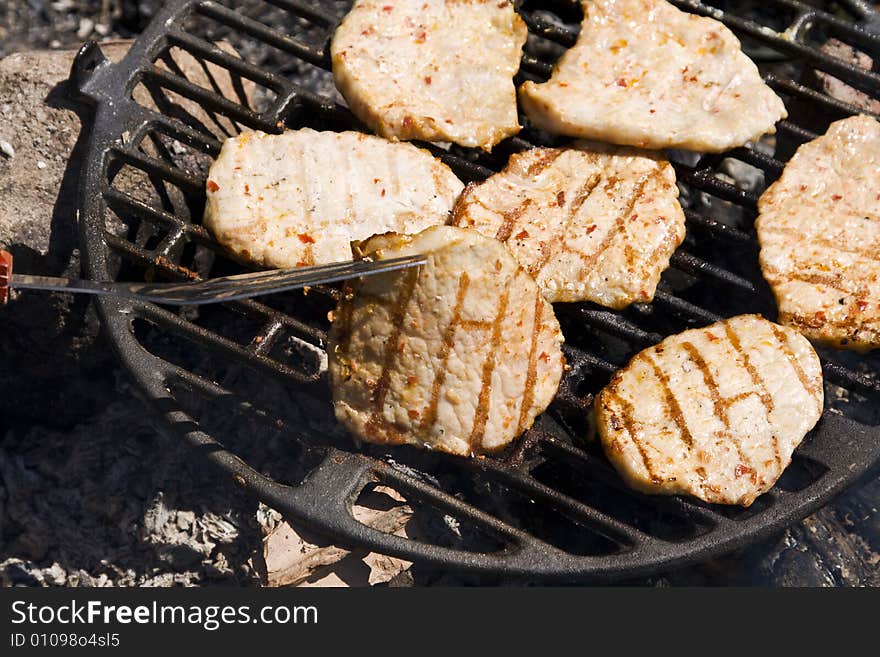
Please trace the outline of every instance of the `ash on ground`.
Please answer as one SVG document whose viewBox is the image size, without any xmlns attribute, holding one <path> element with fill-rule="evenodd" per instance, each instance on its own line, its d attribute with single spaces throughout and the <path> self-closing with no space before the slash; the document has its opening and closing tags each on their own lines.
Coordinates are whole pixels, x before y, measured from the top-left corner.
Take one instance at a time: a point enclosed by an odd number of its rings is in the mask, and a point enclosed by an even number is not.
<svg viewBox="0 0 880 657">
<path fill-rule="evenodd" d="M 256 514 L 257 504 L 230 486 L 221 484 L 194 455 L 157 432 L 124 378 L 116 381 L 119 401 L 110 401 L 104 411 L 69 430 L 54 430 L 38 426 L 8 428 L 0 446 L 0 585 L 151 586 L 210 584 L 258 584 L 258 579 L 249 562 L 262 537 Z"/>
<path fill-rule="evenodd" d="M 0 11 L 0 57 L 19 51 L 34 49 L 65 49 L 79 46 L 86 39 L 130 38 L 140 33 L 162 4 L 162 0 L 17 0 L 4 3 Z"/>
</svg>

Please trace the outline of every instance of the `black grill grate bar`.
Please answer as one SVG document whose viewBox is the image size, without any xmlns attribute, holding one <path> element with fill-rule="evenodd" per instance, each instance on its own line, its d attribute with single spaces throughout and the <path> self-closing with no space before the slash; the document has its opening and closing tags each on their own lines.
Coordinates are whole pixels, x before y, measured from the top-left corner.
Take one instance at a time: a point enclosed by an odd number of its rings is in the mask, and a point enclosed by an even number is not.
<svg viewBox="0 0 880 657">
<path fill-rule="evenodd" d="M 818 9 L 800 0 L 769 0 L 772 2 L 799 12 L 798 17 L 806 16 L 810 22 L 830 26 L 834 30 L 847 35 L 858 42 L 875 47 L 880 45 L 880 36 L 862 25 L 829 12 Z M 862 13 L 867 8 L 863 4 L 861 10 L 855 11 L 863 21 L 877 11 Z M 843 2 L 853 7 L 852 0 L 843 0 Z M 809 23 L 804 27 L 810 27 Z M 789 32 L 793 33 L 792 27 Z"/>
<path fill-rule="evenodd" d="M 710 7 L 695 0 L 670 0 L 672 4 L 689 11 L 714 18 L 738 33 L 746 34 L 764 43 L 769 44 L 778 51 L 794 55 L 808 61 L 814 66 L 830 73 L 865 91 L 870 91 L 880 86 L 880 75 L 853 66 L 843 61 L 767 28 L 742 17 Z M 815 16 L 840 31 L 856 39 L 869 40 L 876 45 L 880 43 L 868 33 L 834 17 L 832 15 L 816 11 Z M 793 2 L 801 9 L 811 11 L 810 7 Z"/>
<path fill-rule="evenodd" d="M 565 513 L 570 519 L 594 530 L 617 543 L 628 547 L 645 541 L 649 536 L 632 525 L 622 522 L 600 510 L 585 504 L 542 483 L 521 470 L 514 470 L 490 459 L 483 459 L 477 465 L 480 471 L 487 473 L 504 484 L 519 491 L 527 493 L 537 500 L 545 501 L 551 506 Z"/>
<path fill-rule="evenodd" d="M 289 419 L 284 419 L 270 406 L 261 405 L 260 401 L 245 397 L 218 383 L 177 365 L 168 363 L 162 373 L 164 386 L 169 387 L 177 385 L 199 394 L 214 403 L 221 403 L 224 411 L 254 420 L 274 431 L 286 431 L 296 438 L 297 442 L 305 448 L 326 451 L 326 441 L 301 424 L 295 426 Z M 315 399 L 320 398 L 311 394 L 311 388 L 306 388 L 296 394 L 308 395 Z"/>
<path fill-rule="evenodd" d="M 116 189 L 109 188 L 104 191 L 104 195 L 109 207 L 115 210 L 127 224 L 128 213 L 157 227 L 169 229 L 175 234 L 180 231 L 188 240 L 193 240 L 224 257 L 229 257 L 228 252 L 220 245 L 216 241 L 203 226 L 186 222 L 179 219 L 174 215 L 168 212 L 154 208 L 123 193 Z M 308 287 L 309 291 L 316 293 L 333 300 L 338 301 L 341 294 L 337 288 L 324 285 Z M 324 333 L 310 329 L 306 329 L 311 338 L 323 340 Z M 290 326 L 305 327 L 307 326 L 294 321 Z M 135 251 L 127 252 L 131 256 Z M 281 314 L 273 311 L 272 314 Z M 300 328 L 300 333 L 305 329 Z"/>
<path fill-rule="evenodd" d="M 805 13 L 811 15 L 817 15 L 822 13 L 813 6 L 807 5 L 797 0 L 763 0 L 767 5 L 776 6 L 785 9 L 789 9 L 793 11 L 796 19 L 801 15 Z M 708 4 L 699 0 L 679 0 L 683 4 L 703 4 L 709 6 Z M 679 4 L 677 1 L 672 4 Z"/>
<path fill-rule="evenodd" d="M 695 320 L 701 323 L 712 323 L 721 320 L 721 316 L 698 306 L 685 300 L 675 296 L 674 292 L 670 291 L 665 283 L 661 282 L 655 294 L 654 302 L 667 307 L 674 313 L 685 317 L 690 320 Z"/>
<path fill-rule="evenodd" d="M 873 3 L 868 0 L 842 0 L 842 3 L 860 19 L 862 20 L 866 20 L 876 16 L 876 10 Z"/>
<path fill-rule="evenodd" d="M 824 376 L 829 380 L 843 387 L 869 396 L 873 398 L 880 398 L 880 382 L 876 379 L 854 371 L 840 364 L 826 358 L 821 358 Z"/>
<path fill-rule="evenodd" d="M 278 340 L 283 334 L 283 323 L 277 319 L 273 319 L 264 326 L 254 338 L 250 346 L 256 354 L 265 356 L 269 353 Z"/>
<path fill-rule="evenodd" d="M 114 188 L 107 188 L 104 193 L 104 197 L 110 207 L 125 218 L 125 213 L 129 213 L 139 219 L 146 221 L 155 226 L 165 228 L 184 230 L 199 243 L 216 248 L 216 244 L 210 234 L 203 226 L 182 221 L 175 215 L 165 211 L 154 208 Z"/>
<path fill-rule="evenodd" d="M 537 77 L 544 79 L 549 78 L 552 73 L 553 66 L 531 55 L 524 54 L 521 60 L 520 70 L 531 73 Z"/>
<path fill-rule="evenodd" d="M 790 38 L 796 40 L 802 40 L 809 29 L 814 23 L 818 15 L 816 11 L 812 10 L 802 10 L 797 13 L 788 27 L 785 31 L 785 35 Z"/>
<path fill-rule="evenodd" d="M 685 217 L 688 224 L 701 230 L 713 238 L 720 241 L 727 241 L 728 245 L 730 241 L 743 245 L 750 245 L 752 237 L 749 234 L 737 228 L 716 220 L 710 217 L 686 208 L 683 208 Z"/>
<path fill-rule="evenodd" d="M 670 510 L 684 516 L 714 525 L 725 524 L 737 518 L 732 518 L 713 508 L 707 503 L 701 501 L 696 498 L 689 499 L 682 496 L 670 496 L 664 500 L 664 506 Z M 776 489 L 772 489 L 760 496 L 765 502 L 776 498 Z M 643 495 L 642 499 L 649 503 L 651 498 Z"/>
<path fill-rule="evenodd" d="M 817 481 L 823 477 L 832 466 L 828 465 L 827 454 L 822 448 L 817 446 L 811 439 L 810 441 L 809 436 L 799 444 L 794 453 L 795 457 L 800 457 L 808 461 L 812 464 L 817 465 L 825 469 L 825 470 L 815 475 Z M 778 492 L 779 496 L 783 496 L 787 494 L 792 494 L 792 492 L 778 488 L 773 491 Z"/>
<path fill-rule="evenodd" d="M 304 87 L 294 87 L 298 107 L 302 107 L 316 112 L 318 118 L 343 125 L 348 129 L 365 131 L 365 127 L 353 114 L 348 108 L 329 97 L 320 95 L 311 91 Z M 280 114 L 276 114 L 279 118 L 283 118 Z"/>
<path fill-rule="evenodd" d="M 680 270 L 697 277 L 707 276 L 721 282 L 751 293 L 757 293 L 757 288 L 752 282 L 712 263 L 708 262 L 679 249 L 671 257 L 670 264 Z"/>
<path fill-rule="evenodd" d="M 231 414 L 252 418 L 258 421 L 264 426 L 269 425 L 274 431 L 284 427 L 286 423 L 275 415 L 256 405 L 250 400 L 213 381 L 207 379 L 185 368 L 165 362 L 163 366 L 163 385 L 169 389 L 173 386 L 180 386 L 191 392 L 196 393 L 215 404 L 220 402 L 224 411 Z M 306 443 L 305 436 L 298 435 L 299 441 Z"/>
<path fill-rule="evenodd" d="M 318 95 L 304 87 L 292 85 L 275 100 L 269 112 L 269 116 L 276 117 L 280 120 L 289 115 L 294 107 L 305 107 L 316 114 L 343 124 L 349 129 L 355 129 L 362 127 L 360 123 L 346 107 L 326 97 Z"/>
<path fill-rule="evenodd" d="M 150 113 L 150 117 L 146 133 L 155 132 L 180 141 L 185 144 L 212 157 L 216 157 L 219 153 L 222 146 L 221 140 L 207 132 L 193 128 L 180 120 L 163 114 L 158 114 L 147 108 L 141 108 L 145 111 Z"/>
<path fill-rule="evenodd" d="M 212 62 L 217 65 L 278 93 L 282 92 L 289 83 L 286 79 L 267 70 L 256 66 L 243 59 L 221 49 L 211 42 L 181 30 L 174 30 L 169 32 L 169 47 L 178 46 L 201 58 Z"/>
<path fill-rule="evenodd" d="M 505 147 L 509 147 L 512 152 L 519 152 L 528 150 L 534 147 L 534 143 L 520 136 L 516 136 L 509 137 L 504 143 Z"/>
<path fill-rule="evenodd" d="M 164 70 L 155 65 L 141 71 L 143 77 L 154 81 L 163 87 L 198 103 L 204 107 L 208 107 L 242 124 L 269 132 L 273 130 L 274 123 L 269 122 L 256 112 L 230 100 L 215 92 L 195 84 L 182 77 Z"/>
<path fill-rule="evenodd" d="M 661 334 L 643 330 L 635 324 L 621 315 L 610 311 L 587 307 L 581 307 L 576 310 L 577 316 L 586 323 L 605 332 L 625 339 L 630 342 L 642 345 L 651 345 L 659 342 L 664 338 Z"/>
<path fill-rule="evenodd" d="M 819 135 L 816 133 L 801 127 L 787 120 L 783 120 L 777 123 L 777 129 L 782 132 L 786 132 L 794 136 L 804 142 L 816 139 Z"/>
<path fill-rule="evenodd" d="M 172 254 L 176 252 L 178 248 L 182 248 L 188 241 L 187 231 L 182 225 L 174 228 L 165 236 L 157 247 L 153 251 L 153 255 L 158 258 L 159 257 L 167 258 Z"/>
<path fill-rule="evenodd" d="M 449 152 L 438 154 L 438 157 L 454 171 L 461 174 L 465 181 L 483 180 L 494 174 L 494 170 L 475 162 L 469 160 L 455 154 Z"/>
<path fill-rule="evenodd" d="M 150 267 L 157 267 L 161 269 L 174 280 L 181 280 L 181 278 L 187 278 L 171 263 L 157 262 L 147 251 L 134 244 L 127 239 L 114 234 L 106 230 L 104 236 L 108 246 L 114 250 L 117 254 L 125 258 L 130 262 L 145 268 Z"/>
<path fill-rule="evenodd" d="M 138 150 L 126 148 L 115 148 L 111 150 L 117 160 L 130 165 L 148 174 L 154 175 L 183 189 L 195 193 L 202 193 L 204 189 L 204 180 L 195 177 L 165 161 L 146 154 Z"/>
<path fill-rule="evenodd" d="M 228 26 L 248 34 L 270 45 L 285 51 L 309 63 L 326 69 L 330 66 L 328 54 L 321 48 L 317 49 L 290 37 L 259 22 L 209 0 L 198 6 L 198 12 Z"/>
<path fill-rule="evenodd" d="M 229 306 L 251 316 L 277 320 L 294 335 L 318 347 L 326 343 L 326 333 L 253 299 L 243 299 L 225 303 Z M 171 280 L 198 280 L 198 276 L 193 277 L 194 272 L 182 271 L 178 266 L 163 260 L 158 261 L 147 252 L 133 244 L 128 240 L 109 232 L 105 232 L 105 238 L 109 246 L 120 255 L 124 257 L 134 264 L 160 270 Z"/>
<path fill-rule="evenodd" d="M 559 549 L 515 527 L 492 515 L 481 510 L 434 486 L 406 473 L 394 466 L 379 460 L 370 459 L 372 473 L 379 482 L 385 484 L 399 492 L 408 500 L 415 499 L 429 504 L 435 508 L 448 513 L 458 519 L 464 520 L 476 527 L 498 537 L 506 538 L 511 544 L 519 546 L 539 546 L 542 551 L 561 553 Z"/>
<path fill-rule="evenodd" d="M 320 285 L 311 287 L 305 289 L 304 293 L 309 294 L 314 292 L 331 300 L 338 302 L 342 296 L 342 291 L 340 288 L 329 285 Z"/>
<path fill-rule="evenodd" d="M 274 117 L 278 117 L 278 124 L 279 129 L 283 129 L 283 117 L 288 117 L 293 113 L 295 108 L 308 103 L 303 96 L 303 90 L 295 86 L 291 86 L 279 95 L 272 104 L 269 114 Z M 326 113 L 335 113 L 333 108 L 324 101 L 321 104 Z"/>
<path fill-rule="evenodd" d="M 270 4 L 312 21 L 325 27 L 329 27 L 335 24 L 338 20 L 336 16 L 329 12 L 323 10 L 313 4 L 308 4 L 294 0 L 263 0 Z"/>
<path fill-rule="evenodd" d="M 326 343 L 327 335 L 325 331 L 315 328 L 296 319 L 285 313 L 280 312 L 261 302 L 251 299 L 244 299 L 232 302 L 232 307 L 236 308 L 248 315 L 269 318 L 280 323 L 283 327 L 293 335 L 317 347 L 321 347 Z"/>
<path fill-rule="evenodd" d="M 719 178 L 709 169 L 697 169 L 678 162 L 672 162 L 676 172 L 677 180 L 724 200 L 729 201 L 748 209 L 755 210 L 757 206 L 757 194 L 742 189 Z"/>
<path fill-rule="evenodd" d="M 542 18 L 531 12 L 521 10 L 520 8 L 519 13 L 531 33 L 569 48 L 575 45 L 579 32 L 579 26 L 560 25 Z"/>
<path fill-rule="evenodd" d="M 763 170 L 766 174 L 770 174 L 774 178 L 781 174 L 784 167 L 784 163 L 751 147 L 746 146 L 735 148 L 724 154 L 724 156 L 738 160 Z"/>
<path fill-rule="evenodd" d="M 619 476 L 610 464 L 573 445 L 552 436 L 548 436 L 541 443 L 547 451 L 555 452 L 559 457 L 571 459 L 578 462 L 579 466 L 589 471 L 590 475 L 594 477 L 602 483 L 631 498 L 662 508 L 670 509 L 690 518 L 699 520 L 711 526 L 716 526 L 725 522 L 725 517 L 708 507 L 690 503 L 678 497 L 648 496 L 638 492 L 628 487 Z"/>
<path fill-rule="evenodd" d="M 621 367 L 599 357 L 592 353 L 579 348 L 569 343 L 564 343 L 562 347 L 568 363 L 583 363 L 592 368 L 601 370 L 609 374 L 613 374 Z"/>
<path fill-rule="evenodd" d="M 878 115 L 864 109 L 829 96 L 792 80 L 780 78 L 772 74 L 768 74 L 764 78 L 768 85 L 772 88 L 784 94 L 789 94 L 798 96 L 835 113 L 845 116 L 857 114 L 865 114 L 878 117 Z"/>
<path fill-rule="evenodd" d="M 309 374 L 267 357 L 222 336 L 199 326 L 153 304 L 142 304 L 136 309 L 137 315 L 201 346 L 209 348 L 226 358 L 234 360 L 243 365 L 257 368 L 262 371 L 278 377 L 287 383 L 312 384 L 320 380 L 320 374 L 317 367 Z"/>
</svg>

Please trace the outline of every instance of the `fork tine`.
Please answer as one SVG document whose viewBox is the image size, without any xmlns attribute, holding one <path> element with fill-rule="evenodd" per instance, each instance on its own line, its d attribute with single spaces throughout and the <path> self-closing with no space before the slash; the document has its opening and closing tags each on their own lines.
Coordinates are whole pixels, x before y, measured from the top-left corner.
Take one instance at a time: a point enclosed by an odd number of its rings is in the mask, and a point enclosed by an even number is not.
<svg viewBox="0 0 880 657">
<path fill-rule="evenodd" d="M 186 282 L 178 284 L 136 284 L 128 286 L 128 292 L 143 300 L 172 305 L 197 305 L 245 298 L 305 287 L 336 282 L 366 275 L 374 275 L 422 265 L 427 261 L 421 254 L 387 260 L 373 261 L 355 261 L 275 271 L 255 272 L 195 282 Z"/>
</svg>

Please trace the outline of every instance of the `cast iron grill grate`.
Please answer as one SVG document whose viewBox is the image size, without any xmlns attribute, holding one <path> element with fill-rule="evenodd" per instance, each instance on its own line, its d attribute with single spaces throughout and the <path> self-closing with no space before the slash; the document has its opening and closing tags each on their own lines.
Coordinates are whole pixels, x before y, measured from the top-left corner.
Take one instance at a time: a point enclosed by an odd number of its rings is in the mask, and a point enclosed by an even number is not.
<svg viewBox="0 0 880 657">
<path fill-rule="evenodd" d="M 672 0 L 679 8 L 715 17 L 736 31 L 790 111 L 774 139 L 719 155 L 671 154 L 681 186 L 689 233 L 651 303 L 616 312 L 588 304 L 557 304 L 571 367 L 550 410 L 509 451 L 498 457 L 468 460 L 406 450 L 356 446 L 334 426 L 321 364 L 328 316 L 339 294 L 334 288 L 175 312 L 153 305 L 101 298 L 98 308 L 115 349 L 164 423 L 242 486 L 274 508 L 342 542 L 454 569 L 539 578 L 611 579 L 648 573 L 709 557 L 764 536 L 809 513 L 870 468 L 880 454 L 877 404 L 880 394 L 876 358 L 823 352 L 828 408 L 778 485 L 747 510 L 714 507 L 680 498 L 651 498 L 628 490 L 595 446 L 586 441 L 592 395 L 637 351 L 671 333 L 745 312 L 761 312 L 773 319 L 774 306 L 756 265 L 757 246 L 752 225 L 759 191 L 781 173 L 783 162 L 775 158 L 816 135 L 816 126 L 859 111 L 802 83 L 813 68 L 827 72 L 880 100 L 880 77 L 820 51 L 818 45 L 831 36 L 880 58 L 873 14 L 858 0 L 826 4 L 821 10 L 796 0 L 754 2 Z M 204 203 L 204 176 L 224 137 L 246 127 L 275 133 L 283 128 L 354 129 L 360 127 L 331 87 L 327 41 L 345 8 L 339 3 L 312 4 L 293 0 L 249 0 L 239 5 L 211 0 L 171 0 L 119 65 L 108 65 L 95 44 L 85 45 L 74 66 L 72 81 L 96 111 L 82 195 L 82 238 L 89 276 L 99 279 L 153 276 L 176 278 L 225 274 L 237 269 L 199 223 Z M 547 78 L 556 57 L 576 39 L 581 12 L 577 3 L 517 3 L 531 31 L 518 80 Z M 352 508 L 364 489 L 379 484 L 398 490 L 422 519 L 420 541 L 371 529 L 354 518 Z M 508 154 L 551 139 L 527 130 L 488 153 L 427 145 L 466 181 L 484 178 L 503 166 Z M 179 64 L 181 57 L 195 58 L 204 74 L 189 80 Z M 239 98 L 221 94 L 218 80 L 224 76 Z M 220 37 L 232 42 L 244 56 L 214 44 Z"/>
</svg>

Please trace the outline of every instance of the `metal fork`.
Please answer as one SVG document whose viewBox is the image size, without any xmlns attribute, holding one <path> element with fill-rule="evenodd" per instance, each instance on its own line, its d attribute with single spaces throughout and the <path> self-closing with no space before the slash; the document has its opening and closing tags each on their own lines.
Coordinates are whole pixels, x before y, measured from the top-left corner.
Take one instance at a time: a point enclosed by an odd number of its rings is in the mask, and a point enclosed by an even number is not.
<svg viewBox="0 0 880 657">
<path fill-rule="evenodd" d="M 0 250 L 0 305 L 7 300 L 9 289 L 32 289 L 114 296 L 169 305 L 199 305 L 252 297 L 359 277 L 404 269 L 425 264 L 426 260 L 423 255 L 415 255 L 380 261 L 355 261 L 288 269 L 255 272 L 191 282 L 165 283 L 111 282 L 16 274 L 12 272 L 13 255 Z"/>
</svg>

